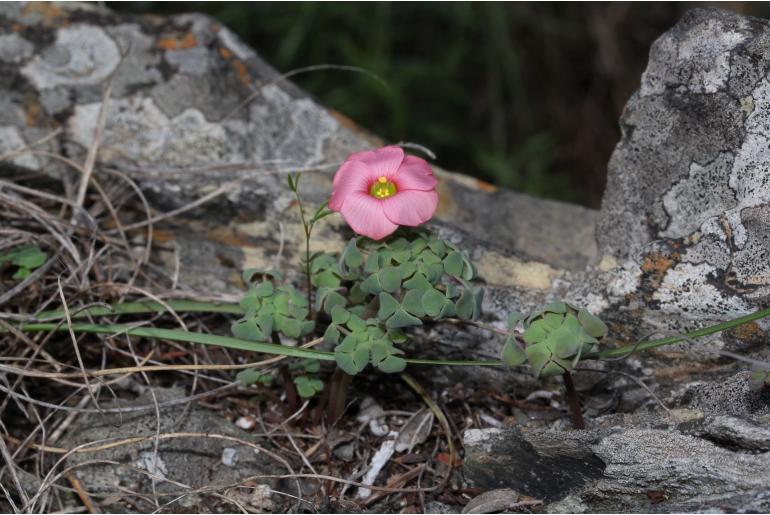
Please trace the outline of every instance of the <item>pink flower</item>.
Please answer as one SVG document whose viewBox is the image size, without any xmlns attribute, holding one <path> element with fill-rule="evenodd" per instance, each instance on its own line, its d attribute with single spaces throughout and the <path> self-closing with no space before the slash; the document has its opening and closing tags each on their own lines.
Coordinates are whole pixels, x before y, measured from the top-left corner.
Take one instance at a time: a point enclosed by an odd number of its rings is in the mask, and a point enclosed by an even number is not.
<svg viewBox="0 0 770 515">
<path fill-rule="evenodd" d="M 401 148 L 396 146 L 388 146 L 372 151 L 367 151 L 351 154 L 336 173 L 333 182 L 333 191 L 328 205 L 331 210 L 339 212 L 355 232 L 378 241 L 392 233 L 400 226 L 417 226 L 429 220 L 435 212 L 438 204 L 438 195 L 435 189 L 437 182 L 430 167 L 425 160 L 414 156 L 406 156 Z"/>
</svg>

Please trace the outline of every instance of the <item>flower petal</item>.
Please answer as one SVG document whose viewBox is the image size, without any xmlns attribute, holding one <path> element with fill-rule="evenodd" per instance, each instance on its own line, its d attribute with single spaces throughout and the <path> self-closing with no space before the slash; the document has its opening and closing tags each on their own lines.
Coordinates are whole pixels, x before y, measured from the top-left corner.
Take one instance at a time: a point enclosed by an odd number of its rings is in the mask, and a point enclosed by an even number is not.
<svg viewBox="0 0 770 515">
<path fill-rule="evenodd" d="M 438 195 L 436 191 L 402 190 L 395 195 L 382 200 L 382 203 L 385 216 L 394 224 L 409 226 L 417 226 L 429 220 L 435 212 L 438 204 Z"/>
<path fill-rule="evenodd" d="M 340 168 L 335 175 L 333 181 L 333 190 L 328 204 L 330 209 L 336 211 L 340 211 L 345 200 L 350 194 L 357 191 L 362 192 L 368 192 L 369 186 L 376 178 L 369 167 L 361 161 L 348 159 Z"/>
<path fill-rule="evenodd" d="M 363 162 L 367 164 L 375 175 L 375 179 L 383 176 L 389 179 L 396 174 L 400 166 L 404 160 L 404 150 L 397 146 L 388 146 L 372 151 L 367 151 L 355 153 L 349 156 L 348 160 L 354 160 Z"/>
<path fill-rule="evenodd" d="M 425 191 L 434 189 L 437 184 L 437 180 L 433 175 L 432 170 L 426 161 L 416 156 L 406 156 L 393 179 L 399 190 L 418 190 Z"/>
<path fill-rule="evenodd" d="M 387 217 L 383 211 L 383 201 L 374 198 L 367 193 L 357 192 L 352 192 L 345 200 L 342 206 L 341 213 L 343 217 L 353 230 L 360 235 L 366 236 L 374 240 L 379 240 L 389 235 L 397 229 L 398 225 L 394 223 Z"/>
</svg>

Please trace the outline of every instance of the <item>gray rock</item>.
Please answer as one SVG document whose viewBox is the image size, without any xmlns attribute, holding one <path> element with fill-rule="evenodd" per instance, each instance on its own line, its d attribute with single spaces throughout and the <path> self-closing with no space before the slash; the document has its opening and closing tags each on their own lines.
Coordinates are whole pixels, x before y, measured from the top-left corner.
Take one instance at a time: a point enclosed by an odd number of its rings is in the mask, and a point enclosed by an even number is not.
<svg viewBox="0 0 770 515">
<path fill-rule="evenodd" d="M 743 449 L 762 452 L 770 451 L 770 427 L 767 423 L 763 424 L 748 419 L 731 416 L 718 416 L 707 420 L 700 429 L 700 435 L 718 443 Z"/>
<path fill-rule="evenodd" d="M 105 445 L 105 450 L 73 453 L 67 457 L 65 466 L 71 467 L 90 492 L 112 496 L 114 502 L 119 502 L 120 492 L 134 491 L 150 497 L 157 495 L 161 503 L 189 502 L 199 510 L 209 511 L 218 506 L 235 507 L 216 495 L 247 481 L 253 488 L 255 482 L 276 490 L 297 495 L 294 483 L 258 478 L 264 475 L 277 475 L 289 473 L 285 465 L 270 456 L 270 442 L 257 441 L 218 414 L 192 404 L 186 413 L 183 405 L 161 407 L 161 417 L 157 419 L 154 409 L 131 411 L 132 406 L 153 406 L 153 398 L 148 391 L 135 400 L 101 404 L 103 408 L 124 408 L 126 413 L 107 413 L 79 417 L 69 430 L 63 446 L 73 448 L 87 444 L 91 447 L 137 437 L 150 437 L 141 441 L 115 446 Z M 184 397 L 184 392 L 177 389 L 154 389 L 155 397 L 160 404 Z M 150 510 L 157 508 L 133 496 L 132 501 Z M 283 496 L 273 495 L 271 501 L 281 505 Z M 174 435 L 156 440 L 152 436 L 157 433 Z M 203 487 L 202 492 L 192 492 Z"/>
<path fill-rule="evenodd" d="M 605 465 L 592 454 L 585 439 L 587 433 L 571 432 L 557 432 L 542 437 L 532 437 L 535 433 L 522 433 L 517 429 L 475 429 L 464 432 L 464 443 L 466 452 L 464 471 L 471 484 L 486 490 L 509 488 L 528 496 L 545 501 L 561 500 L 568 492 L 579 488 L 586 483 L 601 477 Z"/>
<path fill-rule="evenodd" d="M 596 232 L 602 253 L 643 266 L 647 259 L 650 277 L 657 264 L 658 272 L 650 299 L 663 314 L 703 320 L 744 314 L 763 304 L 770 295 L 770 227 L 768 213 L 770 206 L 770 172 L 768 158 L 770 82 L 765 79 L 766 60 L 770 46 L 770 22 L 715 9 L 693 9 L 677 25 L 654 43 L 639 91 L 628 102 L 620 122 L 623 134 L 609 163 L 608 183 Z M 661 264 L 661 257 L 671 262 Z"/>
<path fill-rule="evenodd" d="M 770 506 L 770 454 L 748 454 L 723 448 L 707 440 L 673 429 L 647 429 L 621 428 L 612 430 L 596 429 L 574 432 L 535 430 L 524 433 L 517 430 L 467 430 L 464 439 L 467 454 L 464 469 L 467 479 L 473 484 L 488 488 L 508 488 L 551 502 L 546 507 L 547 512 L 646 512 L 697 511 L 742 512 L 755 510 L 766 511 Z"/>
</svg>

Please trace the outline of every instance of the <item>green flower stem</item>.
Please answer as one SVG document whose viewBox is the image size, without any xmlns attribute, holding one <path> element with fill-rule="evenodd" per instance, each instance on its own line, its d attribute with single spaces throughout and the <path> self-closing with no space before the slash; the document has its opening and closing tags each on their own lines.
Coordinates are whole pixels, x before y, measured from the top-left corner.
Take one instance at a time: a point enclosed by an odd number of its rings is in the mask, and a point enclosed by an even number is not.
<svg viewBox="0 0 770 515">
<path fill-rule="evenodd" d="M 142 301 L 138 302 L 128 302 L 107 306 L 95 306 L 75 312 L 71 312 L 71 319 L 84 318 L 88 316 L 108 316 L 124 314 L 137 314 L 160 313 L 167 311 L 167 307 L 157 301 Z M 189 300 L 169 300 L 164 302 L 171 309 L 176 312 L 219 313 L 239 315 L 244 315 L 244 310 L 237 304 L 208 302 Z M 39 322 L 65 319 L 67 314 L 62 310 L 41 311 L 34 319 Z"/>
<path fill-rule="evenodd" d="M 73 330 L 80 333 L 120 333 L 178 341 L 216 345 L 269 354 L 290 356 L 331 361 L 335 358 L 333 353 L 309 349 L 300 349 L 273 344 L 253 342 L 230 337 L 191 332 L 116 324 L 105 325 L 74 323 Z M 765 317 L 770 316 L 770 307 L 748 315 L 686 333 L 632 345 L 592 353 L 582 356 L 582 360 L 623 356 L 636 351 L 642 351 L 712 334 L 733 328 Z M 119 303 L 110 307 L 96 306 L 72 314 L 73 320 L 89 316 L 105 316 L 121 314 L 141 314 L 165 312 L 166 308 L 157 301 Z M 221 313 L 243 315 L 243 310 L 237 304 L 223 304 L 186 300 L 169 300 L 166 305 L 178 312 Z M 407 363 L 418 365 L 477 366 L 501 366 L 505 364 L 500 361 L 456 360 L 438 360 L 407 358 Z M 20 330 L 29 332 L 67 330 L 66 325 L 50 323 L 32 323 L 20 325 Z M 36 319 L 42 322 L 65 319 L 63 310 L 41 312 Z M 0 328 L 0 333 L 6 332 Z"/>
<path fill-rule="evenodd" d="M 123 324 L 97 324 L 73 323 L 71 329 L 76 333 L 111 334 L 126 334 L 134 336 L 212 345 L 268 354 L 330 361 L 334 361 L 334 354 L 330 352 L 292 347 L 282 345 L 249 341 L 231 337 L 179 330 L 165 329 L 149 327 L 139 327 Z M 26 332 L 59 331 L 68 331 L 68 326 L 63 323 L 33 323 L 19 325 L 19 330 Z M 6 332 L 0 328 L 0 333 Z"/>
<path fill-rule="evenodd" d="M 682 335 L 676 335 L 646 342 L 636 345 L 629 345 L 613 349 L 609 349 L 604 351 L 591 353 L 582 357 L 580 360 L 602 358 L 608 358 L 622 356 L 638 351 L 643 351 L 708 335 L 734 328 L 765 317 L 770 316 L 770 307 L 756 311 L 751 314 L 724 322 L 685 333 Z"/>
</svg>

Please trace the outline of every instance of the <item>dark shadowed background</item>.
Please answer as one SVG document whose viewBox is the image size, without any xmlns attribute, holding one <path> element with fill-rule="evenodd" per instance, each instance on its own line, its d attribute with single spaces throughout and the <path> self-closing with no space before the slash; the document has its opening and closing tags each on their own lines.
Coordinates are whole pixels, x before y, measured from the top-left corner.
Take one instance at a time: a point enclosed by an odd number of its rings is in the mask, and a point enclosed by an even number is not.
<svg viewBox="0 0 770 515">
<path fill-rule="evenodd" d="M 637 89 L 651 43 L 678 20 L 685 10 L 706 4 L 758 16 L 770 16 L 770 4 L 750 3 L 342 3 L 143 2 L 107 3 L 111 8 L 124 12 L 169 14 L 190 11 L 206 12 L 231 28 L 281 72 L 310 65 L 331 63 L 365 68 L 386 80 L 388 87 L 365 75 L 341 71 L 319 71 L 292 78 L 321 101 L 391 142 L 410 141 L 425 145 L 436 153 L 441 166 L 537 196 L 553 198 L 598 207 L 605 182 L 606 163 L 620 135 L 617 120 L 628 97 Z"/>
</svg>

